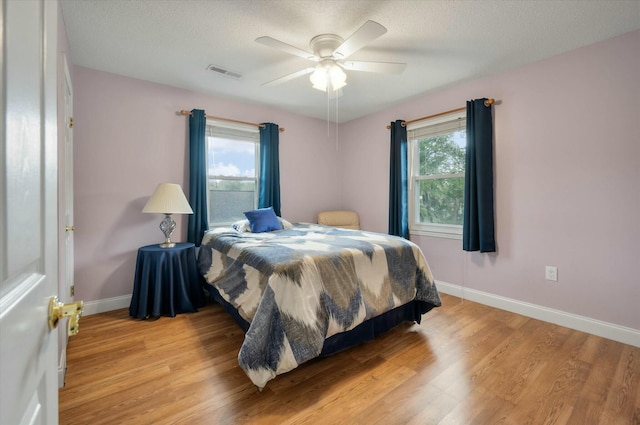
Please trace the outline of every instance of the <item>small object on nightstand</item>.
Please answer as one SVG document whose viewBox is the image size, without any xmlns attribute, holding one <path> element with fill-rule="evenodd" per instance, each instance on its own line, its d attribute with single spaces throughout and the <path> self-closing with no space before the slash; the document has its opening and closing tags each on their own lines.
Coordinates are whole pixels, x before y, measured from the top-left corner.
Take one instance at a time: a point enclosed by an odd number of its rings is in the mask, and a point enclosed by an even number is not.
<svg viewBox="0 0 640 425">
<path fill-rule="evenodd" d="M 172 219 L 171 214 L 194 214 L 179 184 L 165 183 L 160 183 L 148 201 L 142 211 L 144 213 L 160 213 L 165 214 L 165 217 L 159 226 L 165 236 L 165 242 L 159 246 L 165 248 L 175 247 L 175 243 L 171 241 L 170 237 L 176 226 L 176 222 Z"/>
<path fill-rule="evenodd" d="M 195 312 L 204 305 L 204 296 L 200 276 L 197 271 L 195 252 L 195 247 L 193 243 L 176 243 L 174 247 L 168 248 L 161 248 L 158 244 L 141 247 L 138 251 L 134 281 L 134 287 L 129 312 L 131 317 L 142 318 L 164 316 L 174 317 L 177 313 Z"/>
</svg>

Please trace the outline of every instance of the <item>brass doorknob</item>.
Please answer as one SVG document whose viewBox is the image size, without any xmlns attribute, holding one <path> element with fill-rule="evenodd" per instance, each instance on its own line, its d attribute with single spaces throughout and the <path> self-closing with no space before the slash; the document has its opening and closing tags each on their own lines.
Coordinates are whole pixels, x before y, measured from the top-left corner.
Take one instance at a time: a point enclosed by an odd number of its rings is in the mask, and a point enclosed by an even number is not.
<svg viewBox="0 0 640 425">
<path fill-rule="evenodd" d="M 83 301 L 78 301 L 66 304 L 59 302 L 58 297 L 51 297 L 49 304 L 49 327 L 52 329 L 56 328 L 59 320 L 64 317 L 69 317 L 68 326 L 68 333 L 70 336 L 78 334 L 80 316 L 83 314 Z"/>
</svg>

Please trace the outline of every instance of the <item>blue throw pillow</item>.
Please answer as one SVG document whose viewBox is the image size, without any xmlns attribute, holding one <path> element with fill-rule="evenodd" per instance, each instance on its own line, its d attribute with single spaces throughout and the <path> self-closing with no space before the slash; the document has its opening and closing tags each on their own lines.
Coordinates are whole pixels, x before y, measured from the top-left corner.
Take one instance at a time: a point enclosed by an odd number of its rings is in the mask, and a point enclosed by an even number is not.
<svg viewBox="0 0 640 425">
<path fill-rule="evenodd" d="M 249 221 L 253 233 L 265 232 L 275 230 L 280 230 L 283 228 L 281 223 L 274 211 L 272 207 L 269 207 L 243 212 Z"/>
</svg>

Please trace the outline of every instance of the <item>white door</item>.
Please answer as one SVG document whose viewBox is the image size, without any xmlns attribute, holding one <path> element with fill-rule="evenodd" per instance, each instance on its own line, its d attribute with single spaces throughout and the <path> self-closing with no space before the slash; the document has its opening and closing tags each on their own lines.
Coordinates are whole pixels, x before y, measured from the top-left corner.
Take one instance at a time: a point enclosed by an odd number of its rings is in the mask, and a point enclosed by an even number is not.
<svg viewBox="0 0 640 425">
<path fill-rule="evenodd" d="M 64 280 L 64 289 L 65 297 L 59 297 L 68 302 L 73 301 L 74 273 L 74 231 L 73 198 L 73 121 L 72 114 L 73 108 L 72 104 L 73 100 L 72 85 L 67 63 L 65 58 L 64 64 L 63 97 L 64 118 L 63 142 L 64 150 L 63 181 L 61 184 L 62 189 L 61 194 L 62 198 L 64 227 L 64 238 L 63 271 L 62 275 Z"/>
<path fill-rule="evenodd" d="M 50 330 L 48 324 L 49 297 L 57 295 L 58 282 L 57 145 L 56 81 L 57 27 L 58 2 L 47 0 L 3 0 L 0 11 L 2 28 L 2 84 L 0 96 L 0 131 L 2 135 L 2 148 L 0 152 L 0 398 L 0 424 L 58 424 L 57 350 L 57 331 Z"/>
<path fill-rule="evenodd" d="M 73 98 L 72 85 L 66 57 L 63 57 L 63 71 L 61 91 L 60 95 L 62 100 L 60 111 L 62 115 L 60 132 L 61 138 L 60 158 L 58 162 L 59 166 L 59 217 L 60 221 L 58 233 L 59 243 L 59 297 L 62 302 L 69 303 L 74 300 L 74 245 L 73 184 Z M 66 369 L 66 350 L 68 338 L 68 334 L 64 328 L 59 331 L 58 344 L 58 386 L 63 388 Z"/>
</svg>

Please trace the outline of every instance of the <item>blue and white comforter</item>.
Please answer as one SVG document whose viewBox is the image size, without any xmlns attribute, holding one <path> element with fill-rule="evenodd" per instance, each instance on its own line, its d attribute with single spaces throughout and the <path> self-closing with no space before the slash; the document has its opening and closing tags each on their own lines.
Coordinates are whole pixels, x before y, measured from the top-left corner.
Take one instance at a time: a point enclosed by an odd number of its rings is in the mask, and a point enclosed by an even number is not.
<svg viewBox="0 0 640 425">
<path fill-rule="evenodd" d="M 302 363 L 319 355 L 325 339 L 337 333 L 350 330 L 366 320 L 416 299 L 440 306 L 441 302 L 428 265 L 419 247 L 413 243 L 398 237 L 362 231 L 346 230 L 314 224 L 296 224 L 292 229 L 263 233 L 243 233 L 231 228 L 214 229 L 205 235 L 200 249 L 199 267 L 207 282 L 215 286 L 222 297 L 236 308 L 241 316 L 250 324 L 238 356 L 240 365 L 255 385 L 260 388 L 277 375 L 292 370 Z"/>
</svg>

